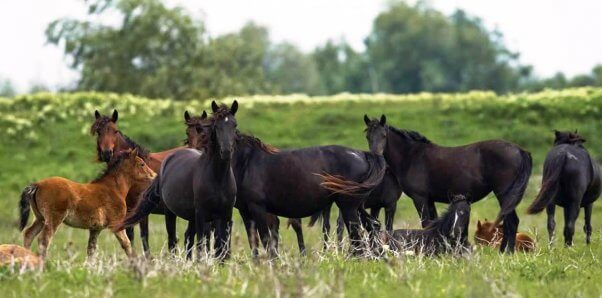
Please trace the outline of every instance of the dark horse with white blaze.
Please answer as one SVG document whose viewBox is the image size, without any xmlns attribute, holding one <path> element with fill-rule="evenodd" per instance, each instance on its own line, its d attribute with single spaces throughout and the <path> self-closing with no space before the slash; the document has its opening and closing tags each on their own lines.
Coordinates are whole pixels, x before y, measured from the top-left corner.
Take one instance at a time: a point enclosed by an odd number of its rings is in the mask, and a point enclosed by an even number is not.
<svg viewBox="0 0 602 298">
<path fill-rule="evenodd" d="M 586 140 L 575 132 L 563 132 L 555 131 L 555 139 L 553 148 L 549 152 L 544 163 L 542 185 L 538 196 L 528 209 L 529 214 L 540 213 L 545 207 L 548 215 L 548 230 L 550 243 L 554 235 L 555 223 L 554 217 L 556 204 L 564 208 L 565 221 L 564 234 L 566 246 L 572 245 L 575 226 L 575 222 L 579 214 L 580 208 L 583 207 L 585 212 L 585 220 L 584 231 L 586 235 L 586 243 L 589 244 L 592 232 L 591 219 L 593 204 L 600 196 L 602 184 L 599 165 L 592 160 L 588 152 L 583 145 Z"/>
<path fill-rule="evenodd" d="M 531 154 L 517 145 L 503 140 L 490 140 L 457 147 L 444 147 L 434 144 L 416 131 L 401 130 L 386 124 L 386 118 L 383 114 L 380 119 L 370 119 L 365 114 L 364 121 L 367 126 L 366 135 L 371 152 L 383 155 L 405 193 L 411 198 L 420 216 L 423 227 L 437 217 L 435 202 L 447 203 L 446 199 L 450 193 L 458 193 L 470 195 L 471 202 L 479 201 L 492 192 L 496 195 L 501 209 L 496 220 L 496 224 L 503 221 L 504 234 L 500 250 L 514 251 L 516 234 L 519 222 L 515 209 L 522 199 L 531 173 L 532 165 Z"/>
<path fill-rule="evenodd" d="M 146 215 L 162 200 L 167 208 L 176 215 L 194 223 L 197 237 L 200 240 L 198 244 L 199 249 L 203 248 L 202 242 L 210 228 L 210 221 L 215 232 L 215 256 L 221 259 L 229 258 L 229 238 L 232 224 L 231 220 L 237 189 L 234 175 L 231 164 L 236 137 L 236 123 L 235 114 L 239 105 L 235 100 L 230 108 L 212 103 L 213 114 L 210 120 L 208 137 L 200 140 L 203 151 L 192 149 L 184 149 L 173 153 L 163 161 L 160 172 L 147 191 L 133 214 L 127 217 L 119 228 L 133 224 Z"/>
</svg>

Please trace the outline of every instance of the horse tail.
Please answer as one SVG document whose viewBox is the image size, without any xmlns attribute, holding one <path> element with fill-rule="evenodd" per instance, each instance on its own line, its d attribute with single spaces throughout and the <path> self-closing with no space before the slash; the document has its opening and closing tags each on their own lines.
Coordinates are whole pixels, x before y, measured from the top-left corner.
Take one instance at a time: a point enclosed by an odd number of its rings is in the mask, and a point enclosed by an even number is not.
<svg viewBox="0 0 602 298">
<path fill-rule="evenodd" d="M 142 196 L 142 199 L 138 203 L 135 209 L 112 230 L 114 231 L 118 231 L 122 230 L 127 227 L 133 226 L 140 221 L 150 214 L 157 206 L 161 202 L 160 183 L 160 177 L 161 176 L 157 175 L 150 185 L 145 191 Z"/>
<path fill-rule="evenodd" d="M 19 226 L 19 230 L 22 231 L 28 223 L 30 211 L 30 202 L 34 202 L 36 193 L 38 189 L 38 184 L 31 184 L 24 188 L 21 194 L 21 198 L 19 202 L 20 219 Z"/>
<path fill-rule="evenodd" d="M 310 220 L 308 224 L 308 227 L 313 227 L 321 218 L 322 220 L 322 215 L 323 211 L 321 210 L 311 215 Z"/>
<path fill-rule="evenodd" d="M 517 175 L 515 179 L 511 184 L 500 196 L 507 199 L 502 202 L 499 214 L 494 223 L 495 227 L 503 220 L 505 216 L 514 211 L 524 195 L 532 170 L 532 158 L 530 153 L 524 150 L 520 149 L 521 161 L 517 171 Z"/>
<path fill-rule="evenodd" d="M 540 212 L 550 204 L 555 197 L 559 186 L 559 179 L 564 167 L 567 158 L 567 154 L 558 154 L 545 161 L 543 172 L 542 186 L 536 198 L 528 208 L 527 211 L 528 214 L 535 214 Z"/>
<path fill-rule="evenodd" d="M 340 194 L 358 197 L 366 197 L 381 183 L 386 172 L 386 163 L 383 156 L 367 153 L 365 155 L 369 168 L 363 180 L 359 182 L 348 180 L 340 176 L 326 173 L 320 174 L 316 174 L 324 180 L 320 185 L 326 189 L 336 194 Z"/>
</svg>

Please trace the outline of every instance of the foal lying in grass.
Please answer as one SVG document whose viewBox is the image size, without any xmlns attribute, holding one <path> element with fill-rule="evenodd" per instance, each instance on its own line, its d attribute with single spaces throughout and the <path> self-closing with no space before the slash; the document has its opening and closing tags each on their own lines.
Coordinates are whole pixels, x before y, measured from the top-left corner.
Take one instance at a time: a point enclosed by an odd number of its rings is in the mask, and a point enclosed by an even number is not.
<svg viewBox="0 0 602 298">
<path fill-rule="evenodd" d="M 466 197 L 461 195 L 457 195 L 452 198 L 452 201 L 447 211 L 441 216 L 432 222 L 424 229 L 397 229 L 391 234 L 385 232 L 381 232 L 380 238 L 383 243 L 388 245 L 392 250 L 399 251 L 411 251 L 428 255 L 435 255 L 443 253 L 460 252 L 465 252 L 470 251 L 470 244 L 468 241 L 468 228 L 470 216 L 470 204 Z"/>
<path fill-rule="evenodd" d="M 40 232 L 38 252 L 41 258 L 45 258 L 52 237 L 61 223 L 77 228 L 90 230 L 87 253 L 88 257 L 92 256 L 96 249 L 97 237 L 102 229 L 115 227 L 125 216 L 127 211 L 126 202 L 126 196 L 131 186 L 140 181 L 153 179 L 155 174 L 133 150 L 122 154 L 115 162 L 111 163 L 101 176 L 90 183 L 82 184 L 60 177 L 53 177 L 41 180 L 26 187 L 21 195 L 20 206 L 20 227 L 22 231 L 28 221 L 30 206 L 33 210 L 36 218 L 33 224 L 24 231 L 24 247 L 29 248 L 33 240 Z M 135 256 L 124 230 L 114 233 L 122 247 L 130 258 Z"/>
<path fill-rule="evenodd" d="M 499 225 L 494 227 L 494 223 L 486 220 L 483 223 L 479 220 L 477 223 L 477 229 L 475 233 L 475 242 L 480 245 L 493 247 L 498 248 L 500 247 L 503 236 L 503 226 Z M 517 233 L 516 235 L 515 250 L 525 252 L 532 252 L 535 248 L 535 243 L 533 239 L 526 234 L 522 233 Z"/>
</svg>

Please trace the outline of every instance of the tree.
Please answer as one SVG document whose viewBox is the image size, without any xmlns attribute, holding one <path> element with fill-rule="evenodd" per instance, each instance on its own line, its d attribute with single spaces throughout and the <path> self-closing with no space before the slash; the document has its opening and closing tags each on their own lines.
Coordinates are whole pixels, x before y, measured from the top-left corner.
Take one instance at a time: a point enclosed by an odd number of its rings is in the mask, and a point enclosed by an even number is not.
<svg viewBox="0 0 602 298">
<path fill-rule="evenodd" d="M 311 95 L 320 93 L 320 88 L 318 72 L 315 64 L 311 57 L 300 52 L 294 45 L 287 43 L 281 43 L 273 47 L 267 55 L 265 64 L 268 81 L 275 87 L 277 92 L 286 94 L 295 93 L 307 93 Z"/>
<path fill-rule="evenodd" d="M 515 89 L 527 70 L 518 65 L 518 54 L 508 51 L 503 44 L 501 34 L 486 30 L 479 19 L 471 17 L 461 10 L 456 12 L 449 18 L 419 2 L 415 7 L 402 2 L 393 5 L 389 10 L 378 15 L 374 22 L 372 31 L 366 41 L 369 64 L 374 68 L 379 91 L 400 93 L 426 91 L 461 91 L 475 89 L 488 89 L 503 92 Z"/>
<path fill-rule="evenodd" d="M 362 54 L 355 52 L 352 47 L 343 40 L 338 44 L 330 40 L 324 46 L 316 48 L 311 55 L 311 57 L 315 63 L 319 75 L 320 89 L 327 94 L 333 94 L 346 91 L 355 92 L 369 92 L 371 89 L 367 64 Z"/>
<path fill-rule="evenodd" d="M 15 89 L 12 83 L 9 79 L 0 80 L 0 97 L 13 97 L 17 94 L 16 93 Z"/>
<path fill-rule="evenodd" d="M 89 14 L 116 13 L 119 17 L 119 25 L 115 27 L 87 21 L 68 19 L 60 19 L 51 23 L 46 30 L 46 35 L 49 42 L 62 47 L 65 53 L 70 59 L 70 66 L 82 72 L 77 89 L 134 93 L 152 97 L 169 97 L 180 99 L 195 97 L 199 81 L 203 78 L 200 71 L 204 62 L 203 51 L 205 32 L 203 24 L 195 20 L 181 8 L 167 8 L 158 0 L 125 0 L 113 1 L 102 0 L 89 2 Z"/>
</svg>

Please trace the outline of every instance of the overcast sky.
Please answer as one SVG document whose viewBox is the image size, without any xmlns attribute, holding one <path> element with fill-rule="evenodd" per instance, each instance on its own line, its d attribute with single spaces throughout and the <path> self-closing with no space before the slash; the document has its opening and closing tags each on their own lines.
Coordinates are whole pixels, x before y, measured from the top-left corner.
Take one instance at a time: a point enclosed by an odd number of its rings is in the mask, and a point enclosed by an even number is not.
<svg viewBox="0 0 602 298">
<path fill-rule="evenodd" d="M 473 15 L 481 17 L 490 29 L 496 28 L 504 34 L 507 46 L 512 50 L 521 52 L 521 62 L 533 65 L 537 75 L 548 76 L 560 71 L 570 75 L 589 72 L 594 65 L 602 62 L 602 1 L 596 0 L 431 0 L 429 4 L 449 15 L 457 8 L 461 8 Z M 370 31 L 374 17 L 387 6 L 388 1 L 381 0 L 176 0 L 166 0 L 169 5 L 179 4 L 189 9 L 193 15 L 204 19 L 210 34 L 215 35 L 235 31 L 250 20 L 268 27 L 274 41 L 291 41 L 305 51 L 309 51 L 330 38 L 337 39 L 344 38 L 358 49 L 363 49 L 363 40 Z M 42 83 L 50 87 L 66 86 L 77 78 L 77 74 L 67 68 L 61 50 L 45 43 L 44 30 L 49 22 L 60 17 L 85 17 L 84 0 L 19 0 L 15 1 L 0 1 L 0 78 L 10 78 L 20 91 L 26 91 L 33 83 Z"/>
</svg>

